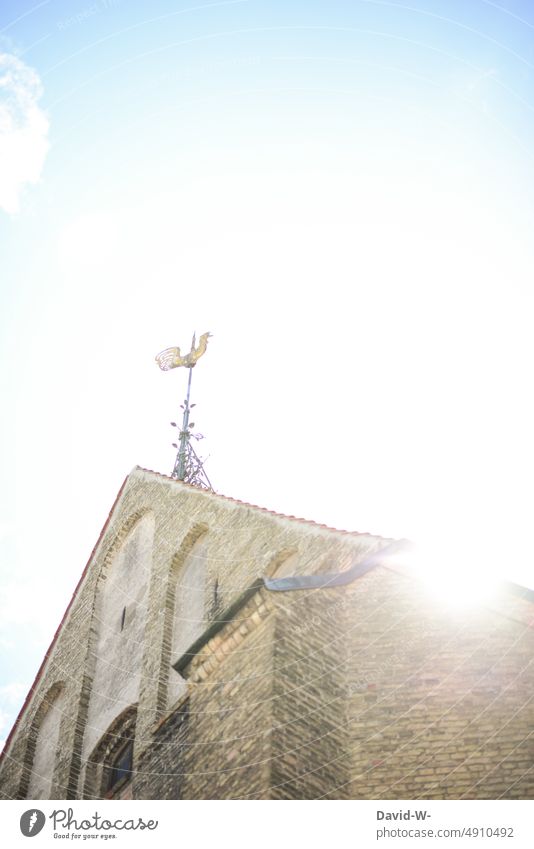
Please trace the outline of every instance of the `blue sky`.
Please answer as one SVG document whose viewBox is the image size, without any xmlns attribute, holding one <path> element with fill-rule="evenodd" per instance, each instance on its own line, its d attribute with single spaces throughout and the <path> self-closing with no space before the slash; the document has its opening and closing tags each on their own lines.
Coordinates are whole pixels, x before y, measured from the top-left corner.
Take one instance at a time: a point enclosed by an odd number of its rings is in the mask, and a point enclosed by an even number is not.
<svg viewBox="0 0 534 849">
<path fill-rule="evenodd" d="M 468 569 L 479 587 L 494 573 L 534 586 L 530 531 L 534 509 L 532 275 L 534 10 L 530 3 L 439 0 L 322 2 L 73 2 L 3 3 L 0 15 L 0 298 L 2 418 L 0 668 L 0 736 L 6 734 L 126 473 L 136 464 L 170 473 L 174 459 L 170 426 L 183 393 L 183 374 L 158 372 L 153 356 L 168 345 L 187 345 L 193 331 L 215 333 L 193 383 L 198 426 L 206 435 L 207 469 L 217 491 L 272 508 L 347 528 L 421 540 L 429 552 L 428 569 Z"/>
</svg>

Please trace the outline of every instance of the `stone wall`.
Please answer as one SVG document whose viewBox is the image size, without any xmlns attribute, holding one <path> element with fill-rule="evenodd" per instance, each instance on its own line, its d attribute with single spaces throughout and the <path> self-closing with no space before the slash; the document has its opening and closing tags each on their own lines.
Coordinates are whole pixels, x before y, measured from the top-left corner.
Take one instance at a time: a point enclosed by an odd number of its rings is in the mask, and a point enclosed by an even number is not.
<svg viewBox="0 0 534 849">
<path fill-rule="evenodd" d="M 480 606 L 457 610 L 425 591 L 425 585 L 385 568 L 378 568 L 347 588 L 346 618 L 349 701 L 348 717 L 352 781 L 349 795 L 354 798 L 471 798 L 534 798 L 534 702 L 534 632 L 531 619 L 513 618 Z"/>
<path fill-rule="evenodd" d="M 346 661 L 347 645 L 343 619 L 344 588 L 324 588 L 276 593 L 276 622 L 274 636 L 274 699 L 271 797 L 280 799 L 346 798 L 348 794 L 349 766 L 347 746 L 346 703 Z"/>
<path fill-rule="evenodd" d="M 55 765 L 49 765 L 54 777 L 52 793 L 55 798 L 82 798 L 87 762 L 95 748 L 106 749 L 97 733 L 104 731 L 91 718 L 95 698 L 105 697 L 95 677 L 102 652 L 101 633 L 100 610 L 101 591 L 132 530 L 148 513 L 154 517 L 154 537 L 148 591 L 137 599 L 135 594 L 140 588 L 139 580 L 134 581 L 132 600 L 126 606 L 128 614 L 140 621 L 141 607 L 146 609 L 146 625 L 141 647 L 139 683 L 131 694 L 125 681 L 123 691 L 112 694 L 118 704 L 110 714 L 117 715 L 129 699 L 137 698 L 135 761 L 140 760 L 146 747 L 153 745 L 153 727 L 166 715 L 177 674 L 169 666 L 174 660 L 172 642 L 176 636 L 172 626 L 174 611 L 170 602 L 175 594 L 181 564 L 199 533 L 205 533 L 205 620 L 207 624 L 258 576 L 279 570 L 288 557 L 293 556 L 292 569 L 301 574 L 319 571 L 327 564 L 347 562 L 347 558 L 358 559 L 382 543 L 378 537 L 333 531 L 312 523 L 298 521 L 190 487 L 156 474 L 137 469 L 126 480 L 93 553 L 57 637 L 46 656 L 16 728 L 7 745 L 0 768 L 0 794 L 3 798 L 26 797 L 33 754 L 29 743 L 39 709 L 49 689 L 62 681 L 66 682 Z M 251 792 L 263 794 L 264 780 Z M 112 611 L 115 626 L 119 608 Z M 204 792 L 199 787 L 191 793 Z M 100 660 L 109 663 L 108 656 Z"/>
<path fill-rule="evenodd" d="M 534 798 L 532 729 L 534 725 L 534 634 L 531 602 L 523 605 L 522 616 L 505 594 L 494 610 L 474 606 L 458 611 L 429 594 L 421 583 L 391 569 L 378 567 L 349 586 L 278 593 L 261 590 L 212 638 L 200 647 L 185 670 L 191 696 L 187 701 L 187 724 L 181 719 L 183 705 L 153 732 L 153 742 L 140 762 L 134 794 L 154 798 L 268 798 L 278 799 L 369 798 Z"/>
<path fill-rule="evenodd" d="M 94 643 L 90 646 L 87 661 L 87 669 L 92 679 L 82 751 L 83 760 L 87 759 L 108 727 L 129 706 L 138 702 L 143 651 L 146 626 L 148 588 L 151 578 L 155 520 L 152 511 L 142 515 L 132 528 L 114 555 L 109 569 L 100 582 L 93 616 L 95 633 Z"/>
<path fill-rule="evenodd" d="M 482 606 L 454 611 L 404 572 L 381 565 L 345 586 L 275 592 L 258 583 L 259 576 L 335 572 L 387 545 L 382 538 L 334 531 L 210 494 L 138 469 L 128 478 L 93 554 L 55 643 L 49 651 L 0 765 L 1 798 L 32 798 L 49 792 L 51 798 L 98 798 L 105 794 L 112 757 L 128 739 L 134 738 L 134 777 L 120 791 L 120 798 L 228 799 L 419 798 L 534 798 L 534 660 L 534 607 L 530 593 L 521 598 L 505 588 L 493 609 Z M 101 671 L 119 662 L 128 674 L 109 677 Z M 57 737 L 56 751 L 41 745 L 40 732 Z M 104 700 L 110 707 L 101 723 L 94 721 Z M 202 621 L 203 634 L 188 621 L 180 636 L 182 619 Z M 126 594 L 110 592 L 116 575 Z"/>
</svg>

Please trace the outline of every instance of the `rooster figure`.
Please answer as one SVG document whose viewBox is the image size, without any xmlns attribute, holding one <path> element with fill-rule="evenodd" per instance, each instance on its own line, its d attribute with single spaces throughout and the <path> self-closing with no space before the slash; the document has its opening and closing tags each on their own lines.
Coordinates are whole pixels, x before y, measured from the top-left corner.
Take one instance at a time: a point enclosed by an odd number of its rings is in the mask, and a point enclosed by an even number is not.
<svg viewBox="0 0 534 849">
<path fill-rule="evenodd" d="M 208 332 L 200 336 L 198 347 L 195 348 L 195 336 L 193 336 L 192 344 L 190 352 L 182 357 L 180 347 L 172 347 L 164 350 L 155 357 L 157 363 L 161 370 L 166 371 L 174 368 L 183 366 L 187 368 L 193 368 L 199 359 L 206 351 L 208 339 L 212 334 Z"/>
</svg>

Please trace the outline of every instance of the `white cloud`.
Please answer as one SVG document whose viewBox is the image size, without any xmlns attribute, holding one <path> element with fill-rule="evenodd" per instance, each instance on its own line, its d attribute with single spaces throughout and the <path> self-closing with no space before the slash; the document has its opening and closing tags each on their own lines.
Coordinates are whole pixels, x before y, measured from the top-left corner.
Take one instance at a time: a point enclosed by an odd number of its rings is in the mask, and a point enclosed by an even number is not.
<svg viewBox="0 0 534 849">
<path fill-rule="evenodd" d="M 7 53 L 0 53 L 0 207 L 9 213 L 16 213 L 19 208 L 19 199 L 22 188 L 27 184 L 36 183 L 39 179 L 49 145 L 47 138 L 49 124 L 46 113 L 37 105 L 43 91 L 38 74 L 14 55 Z"/>
</svg>

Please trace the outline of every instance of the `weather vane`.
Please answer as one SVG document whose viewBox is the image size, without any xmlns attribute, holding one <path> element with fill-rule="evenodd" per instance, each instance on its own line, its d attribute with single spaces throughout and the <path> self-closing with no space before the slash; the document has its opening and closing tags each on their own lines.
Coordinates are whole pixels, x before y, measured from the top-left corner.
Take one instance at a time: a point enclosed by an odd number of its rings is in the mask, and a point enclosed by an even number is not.
<svg viewBox="0 0 534 849">
<path fill-rule="evenodd" d="M 193 368 L 206 350 L 208 339 L 212 335 L 208 332 L 201 335 L 198 346 L 196 347 L 196 338 L 194 333 L 190 352 L 182 357 L 179 346 L 166 349 L 158 354 L 155 359 L 160 369 L 164 371 L 183 366 L 189 370 L 186 399 L 181 406 L 183 410 L 183 418 L 178 444 L 172 443 L 178 450 L 172 474 L 173 478 L 207 489 L 212 490 L 213 488 L 203 468 L 203 462 L 198 456 L 191 443 L 191 439 L 200 440 L 204 436 L 191 432 L 195 424 L 189 421 L 191 409 L 196 405 L 190 403 L 190 396 L 192 373 Z M 171 422 L 172 427 L 179 427 L 175 422 Z"/>
</svg>

